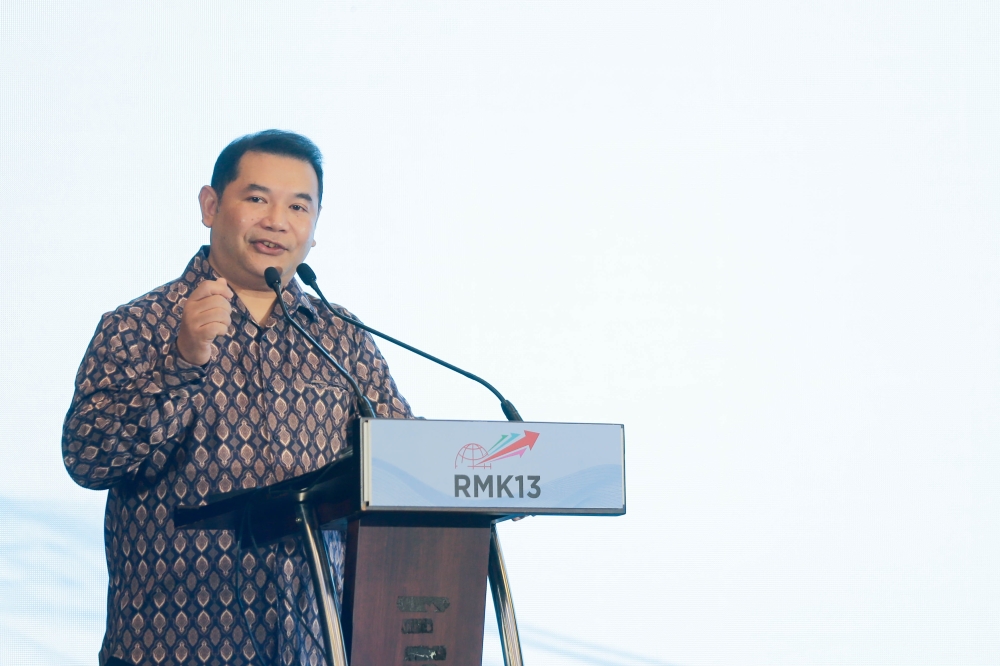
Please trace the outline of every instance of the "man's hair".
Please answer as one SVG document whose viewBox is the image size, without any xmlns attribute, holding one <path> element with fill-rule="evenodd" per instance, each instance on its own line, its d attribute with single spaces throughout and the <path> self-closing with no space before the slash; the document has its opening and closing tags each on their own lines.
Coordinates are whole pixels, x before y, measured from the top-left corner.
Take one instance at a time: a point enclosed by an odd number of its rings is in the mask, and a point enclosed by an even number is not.
<svg viewBox="0 0 1000 666">
<path fill-rule="evenodd" d="M 240 160 L 248 151 L 290 157 L 309 163 L 317 175 L 319 204 L 322 204 L 323 182 L 322 155 L 318 147 L 309 139 L 296 133 L 274 129 L 270 129 L 240 137 L 231 142 L 220 154 L 216 161 L 211 181 L 211 186 L 221 200 L 225 188 L 237 178 Z"/>
</svg>

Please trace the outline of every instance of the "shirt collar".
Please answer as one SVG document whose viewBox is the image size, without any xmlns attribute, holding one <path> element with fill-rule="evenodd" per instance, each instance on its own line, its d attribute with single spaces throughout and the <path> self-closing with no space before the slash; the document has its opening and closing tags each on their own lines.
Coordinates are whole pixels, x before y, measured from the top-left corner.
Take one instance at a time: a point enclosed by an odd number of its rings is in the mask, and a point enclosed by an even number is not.
<svg viewBox="0 0 1000 666">
<path fill-rule="evenodd" d="M 188 264 L 181 279 L 188 285 L 188 294 L 204 280 L 217 280 L 219 276 L 208 260 L 210 246 L 203 245 Z M 319 315 L 312 301 L 294 277 L 284 288 L 282 294 L 282 299 L 290 311 L 297 309 L 305 312 L 314 320 L 318 319 Z M 238 298 L 233 298 L 239 309 L 244 309 Z M 280 320 L 280 313 L 271 315 Z"/>
<path fill-rule="evenodd" d="M 318 319 L 318 313 L 312 301 L 294 277 L 283 289 L 282 296 L 284 303 L 291 309 L 296 308 L 307 313 L 314 320 Z"/>
</svg>

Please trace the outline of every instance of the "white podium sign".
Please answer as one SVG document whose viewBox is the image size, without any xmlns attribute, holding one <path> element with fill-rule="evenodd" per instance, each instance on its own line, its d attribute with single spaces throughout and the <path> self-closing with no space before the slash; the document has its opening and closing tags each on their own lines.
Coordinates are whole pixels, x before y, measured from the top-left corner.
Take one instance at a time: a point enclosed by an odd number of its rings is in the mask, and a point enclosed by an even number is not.
<svg viewBox="0 0 1000 666">
<path fill-rule="evenodd" d="M 624 431 L 623 425 L 555 423 L 363 419 L 361 427 L 362 483 L 362 506 L 364 510 L 487 510 L 508 514 L 585 514 L 618 515 L 625 514 Z"/>
</svg>

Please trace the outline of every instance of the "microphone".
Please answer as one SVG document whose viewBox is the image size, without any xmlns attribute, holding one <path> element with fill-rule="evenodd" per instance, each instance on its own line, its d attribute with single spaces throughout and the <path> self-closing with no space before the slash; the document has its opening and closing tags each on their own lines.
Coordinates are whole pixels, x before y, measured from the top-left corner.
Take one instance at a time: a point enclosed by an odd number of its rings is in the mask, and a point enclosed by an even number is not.
<svg viewBox="0 0 1000 666">
<path fill-rule="evenodd" d="M 348 380 L 358 400 L 359 409 L 364 417 L 377 418 L 369 401 L 354 378 L 339 364 L 327 350 L 323 347 L 297 322 L 292 318 L 282 297 L 281 275 L 278 269 L 270 267 L 265 269 L 264 278 L 270 288 L 275 292 L 285 319 L 302 335 L 308 340 L 310 344 Z"/>
<path fill-rule="evenodd" d="M 337 312 L 325 297 L 318 285 L 315 273 L 307 264 L 303 263 L 297 267 L 297 274 L 303 281 L 315 291 L 328 310 L 336 316 L 359 328 L 399 346 L 477 382 L 493 393 L 500 401 L 502 410 L 508 421 L 519 422 L 523 420 L 514 405 L 490 384 L 483 379 L 436 357 L 413 347 L 399 340 L 378 331 L 350 316 Z"/>
</svg>

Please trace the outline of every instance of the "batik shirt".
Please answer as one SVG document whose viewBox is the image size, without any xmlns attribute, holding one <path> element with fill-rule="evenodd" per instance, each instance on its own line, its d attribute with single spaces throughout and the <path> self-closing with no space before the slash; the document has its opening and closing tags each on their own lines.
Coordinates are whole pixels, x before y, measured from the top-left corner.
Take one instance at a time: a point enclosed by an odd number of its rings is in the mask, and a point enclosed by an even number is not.
<svg viewBox="0 0 1000 666">
<path fill-rule="evenodd" d="M 177 505 L 200 505 L 212 494 L 265 486 L 321 467 L 349 441 L 349 431 L 357 429 L 358 405 L 348 382 L 281 317 L 280 308 L 259 326 L 239 299 L 233 298 L 232 324 L 206 366 L 192 366 L 179 356 L 175 342 L 187 296 L 204 280 L 217 279 L 204 246 L 179 278 L 103 316 L 77 375 L 76 390 L 63 430 L 63 459 L 72 478 L 83 487 L 108 491 L 104 534 L 109 581 L 106 635 L 100 653 L 101 665 L 114 657 L 134 664 L 324 664 L 322 641 L 309 572 L 297 537 L 268 547 L 240 548 L 231 530 L 175 529 L 172 518 Z M 292 281 L 282 296 L 292 315 L 355 377 L 380 418 L 412 417 L 371 337 L 330 313 Z M 325 534 L 335 568 L 342 568 L 343 548 L 334 535 Z"/>
</svg>

